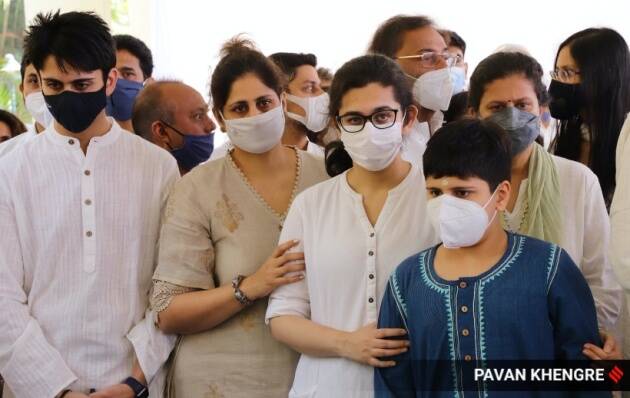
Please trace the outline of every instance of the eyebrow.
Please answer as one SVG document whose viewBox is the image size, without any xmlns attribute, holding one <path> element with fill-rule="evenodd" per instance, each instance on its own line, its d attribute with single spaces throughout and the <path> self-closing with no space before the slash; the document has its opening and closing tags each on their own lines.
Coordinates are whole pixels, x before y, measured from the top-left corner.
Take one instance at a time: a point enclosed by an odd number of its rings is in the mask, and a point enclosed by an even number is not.
<svg viewBox="0 0 630 398">
<path fill-rule="evenodd" d="M 135 74 L 135 69 L 131 67 L 127 66 L 123 66 L 119 68 L 118 69 L 122 72 L 134 72 Z"/>
<path fill-rule="evenodd" d="M 509 102 L 513 102 L 514 103 L 526 100 L 528 101 L 532 101 L 532 98 L 528 97 L 523 97 L 513 100 L 496 100 L 490 101 L 488 105 L 497 104 L 501 104 Z"/>
<path fill-rule="evenodd" d="M 80 79 L 75 79 L 69 82 L 70 84 L 85 83 L 93 82 L 94 78 L 78 78 Z M 42 80 L 46 82 L 52 82 L 59 83 L 63 83 L 62 81 L 54 78 L 43 78 Z"/>
<path fill-rule="evenodd" d="M 380 111 L 389 110 L 397 110 L 393 107 L 389 106 L 381 106 L 376 108 L 375 108 L 369 113 L 372 114 Z M 353 115 L 368 116 L 361 112 L 357 111 L 349 111 L 340 116 Z"/>
</svg>

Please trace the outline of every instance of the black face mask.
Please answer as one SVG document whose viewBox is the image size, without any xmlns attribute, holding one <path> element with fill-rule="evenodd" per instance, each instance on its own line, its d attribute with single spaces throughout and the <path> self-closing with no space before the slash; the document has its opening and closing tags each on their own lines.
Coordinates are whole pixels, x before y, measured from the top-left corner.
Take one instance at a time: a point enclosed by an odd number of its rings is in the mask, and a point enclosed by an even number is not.
<svg viewBox="0 0 630 398">
<path fill-rule="evenodd" d="M 64 91 L 59 94 L 53 95 L 44 95 L 47 106 L 50 112 L 58 123 L 68 130 L 74 133 L 80 133 L 87 129 L 92 123 L 96 117 L 106 106 L 105 86 L 100 90 L 95 92 L 83 93 L 68 91 Z"/>
<path fill-rule="evenodd" d="M 580 110 L 583 104 L 583 94 L 580 84 L 568 84 L 553 79 L 549 88 L 551 99 L 549 107 L 551 115 L 553 118 L 561 120 L 568 120 L 579 115 Z"/>
</svg>

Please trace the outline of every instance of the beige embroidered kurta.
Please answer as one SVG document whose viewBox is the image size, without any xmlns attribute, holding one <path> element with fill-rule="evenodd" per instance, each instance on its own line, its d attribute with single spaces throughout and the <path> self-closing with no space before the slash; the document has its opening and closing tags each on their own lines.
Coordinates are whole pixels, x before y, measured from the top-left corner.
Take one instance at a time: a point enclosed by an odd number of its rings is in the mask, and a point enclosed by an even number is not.
<svg viewBox="0 0 630 398">
<path fill-rule="evenodd" d="M 154 278 L 153 308 L 158 312 L 166 308 L 174 295 L 197 289 L 210 289 L 227 284 L 238 274 L 249 275 L 255 272 L 271 254 L 277 245 L 285 215 L 279 215 L 271 209 L 249 184 L 230 156 L 200 165 L 185 176 L 174 190 L 167 209 L 161 237 L 158 265 Z M 298 357 L 297 353 L 273 339 L 264 321 L 267 299 L 257 302 L 211 330 L 197 334 L 183 336 L 175 349 L 167 383 L 167 396 L 179 398 L 198 397 L 285 397 L 290 389 Z M 322 159 L 297 150 L 298 158 L 297 177 L 292 196 L 327 178 Z"/>
</svg>

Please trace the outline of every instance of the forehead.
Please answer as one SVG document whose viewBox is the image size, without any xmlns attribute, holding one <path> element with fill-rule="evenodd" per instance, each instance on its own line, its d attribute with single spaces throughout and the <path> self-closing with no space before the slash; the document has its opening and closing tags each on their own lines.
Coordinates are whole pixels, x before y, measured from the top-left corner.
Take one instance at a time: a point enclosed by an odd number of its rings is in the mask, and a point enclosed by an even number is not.
<svg viewBox="0 0 630 398">
<path fill-rule="evenodd" d="M 184 113 L 191 112 L 200 108 L 206 108 L 207 104 L 204 100 L 200 93 L 191 87 L 184 84 L 167 84 L 162 90 L 163 97 L 168 98 L 173 107 L 174 112 L 179 113 Z"/>
<path fill-rule="evenodd" d="M 5 122 L 1 121 L 0 122 L 0 136 L 10 136 L 11 134 L 10 128 L 9 127 Z"/>
<path fill-rule="evenodd" d="M 577 65 L 574 59 L 571 54 L 570 47 L 568 44 L 559 51 L 556 63 L 556 68 L 569 68 L 576 69 Z"/>
<path fill-rule="evenodd" d="M 63 63 L 63 71 L 58 64 L 57 60 L 51 55 L 46 58 L 41 70 L 39 71 L 42 79 L 54 79 L 63 82 L 70 82 L 79 79 L 88 79 L 90 78 L 102 81 L 103 76 L 101 70 L 85 71 L 80 71 L 65 63 Z"/>
<path fill-rule="evenodd" d="M 449 46 L 447 50 L 448 52 L 452 54 L 459 55 L 462 57 L 463 57 L 463 52 L 459 47 L 453 46 Z"/>
<path fill-rule="evenodd" d="M 393 108 L 397 108 L 401 105 L 395 100 L 394 91 L 392 86 L 385 87 L 378 83 L 371 83 L 363 87 L 351 89 L 346 92 L 342 98 L 339 114 L 343 114 L 349 112 L 371 113 L 376 108 L 386 106 Z"/>
<path fill-rule="evenodd" d="M 252 73 L 248 73 L 238 78 L 232 83 L 227 101 L 227 104 L 240 101 L 250 101 L 262 96 L 270 95 L 274 95 L 276 94 L 274 90 L 263 83 L 258 76 Z"/>
<path fill-rule="evenodd" d="M 139 67 L 139 59 L 127 50 L 122 49 L 116 51 L 116 57 L 117 67 L 126 66 L 135 67 Z"/>
<path fill-rule="evenodd" d="M 446 44 L 443 38 L 436 29 L 431 26 L 427 26 L 420 28 L 406 31 L 402 35 L 401 47 L 397 53 L 397 55 L 409 55 L 415 53 L 417 53 L 422 50 L 429 50 L 439 52 L 443 51 L 446 47 Z"/>
<path fill-rule="evenodd" d="M 486 84 L 484 92 L 481 99 L 481 103 L 486 103 L 494 101 L 511 101 L 523 98 L 529 98 L 533 100 L 537 103 L 537 96 L 532 82 L 522 74 L 515 74 L 498 79 Z"/>
<path fill-rule="evenodd" d="M 318 82 L 320 80 L 317 72 L 316 68 L 310 65 L 302 65 L 295 69 L 295 76 L 293 80 L 297 82 L 312 81 Z"/>
<path fill-rule="evenodd" d="M 29 64 L 25 69 L 25 77 L 30 75 L 32 74 L 37 75 L 37 72 L 33 64 Z"/>
</svg>

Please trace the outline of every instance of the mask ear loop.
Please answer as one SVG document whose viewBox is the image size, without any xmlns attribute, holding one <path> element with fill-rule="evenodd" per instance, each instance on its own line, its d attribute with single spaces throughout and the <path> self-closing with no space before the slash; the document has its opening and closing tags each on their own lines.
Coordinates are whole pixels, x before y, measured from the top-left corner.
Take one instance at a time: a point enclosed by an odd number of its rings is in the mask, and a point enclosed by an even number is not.
<svg viewBox="0 0 630 398">
<path fill-rule="evenodd" d="M 494 197 L 498 191 L 499 186 L 497 186 L 495 190 L 491 196 L 483 207 L 484 210 L 484 212 L 487 206 L 491 201 Z M 498 213 L 498 211 L 499 210 L 495 209 L 494 213 L 491 219 L 489 220 L 488 225 L 489 225 L 493 222 L 495 218 Z"/>
</svg>

